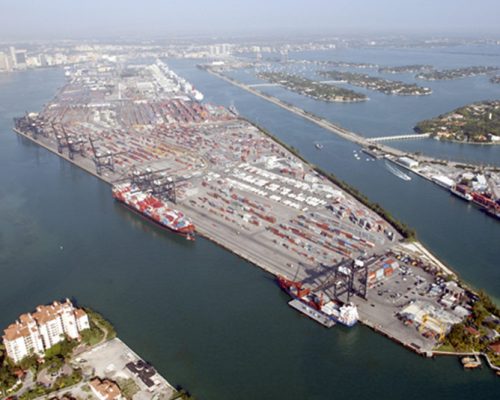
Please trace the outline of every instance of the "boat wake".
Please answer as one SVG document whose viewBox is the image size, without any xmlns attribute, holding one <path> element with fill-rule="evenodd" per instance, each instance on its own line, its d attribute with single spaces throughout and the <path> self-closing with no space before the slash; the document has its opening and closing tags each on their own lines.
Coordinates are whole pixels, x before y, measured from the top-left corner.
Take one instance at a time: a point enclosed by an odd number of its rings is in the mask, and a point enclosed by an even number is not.
<svg viewBox="0 0 500 400">
<path fill-rule="evenodd" d="M 385 163 L 386 169 L 394 175 L 401 179 L 406 181 L 410 181 L 411 179 L 411 177 L 398 168 L 386 161 Z"/>
</svg>

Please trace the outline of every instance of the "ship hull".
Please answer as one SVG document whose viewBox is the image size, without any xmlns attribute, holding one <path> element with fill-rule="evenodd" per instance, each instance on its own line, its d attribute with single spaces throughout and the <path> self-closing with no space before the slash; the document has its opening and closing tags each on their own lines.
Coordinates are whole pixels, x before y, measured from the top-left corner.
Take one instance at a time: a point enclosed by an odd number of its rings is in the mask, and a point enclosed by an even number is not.
<svg viewBox="0 0 500 400">
<path fill-rule="evenodd" d="M 472 198 L 469 194 L 469 197 L 468 197 L 464 194 L 456 190 L 452 189 L 450 189 L 450 192 L 456 196 L 466 201 L 470 202 L 472 199 Z"/>
<path fill-rule="evenodd" d="M 131 205 L 128 204 L 122 200 L 114 196 L 115 201 L 116 201 L 137 215 L 147 220 L 148 221 L 152 222 L 159 227 L 170 232 L 180 236 L 184 237 L 189 240 L 194 240 L 194 230 L 186 231 L 182 231 L 166 225 L 154 219 L 138 210 Z"/>
<path fill-rule="evenodd" d="M 291 290 L 291 287 L 297 287 L 298 282 L 294 282 L 287 279 L 278 275 L 277 281 L 280 288 L 293 299 L 298 301 L 305 305 L 305 306 L 313 309 L 324 318 L 329 319 L 336 323 L 343 325 L 347 327 L 353 327 L 358 321 L 354 321 L 351 323 L 341 319 L 332 314 L 326 313 L 312 300 L 306 300 L 303 296 L 299 296 Z M 298 290 L 304 290 L 300 286 Z"/>
</svg>

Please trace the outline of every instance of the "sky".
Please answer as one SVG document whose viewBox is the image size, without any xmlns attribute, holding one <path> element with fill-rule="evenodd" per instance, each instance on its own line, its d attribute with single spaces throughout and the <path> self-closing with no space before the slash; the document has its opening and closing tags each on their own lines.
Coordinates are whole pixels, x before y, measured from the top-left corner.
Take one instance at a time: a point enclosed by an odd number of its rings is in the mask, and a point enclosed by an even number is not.
<svg viewBox="0 0 500 400">
<path fill-rule="evenodd" d="M 0 0 L 0 40 L 29 39 L 95 38 L 121 36 L 141 37 L 169 35 L 254 35 L 303 33 L 318 34 L 382 34 L 391 33 L 431 35 L 439 34 L 500 36 L 500 0 L 135 0 Z"/>
</svg>

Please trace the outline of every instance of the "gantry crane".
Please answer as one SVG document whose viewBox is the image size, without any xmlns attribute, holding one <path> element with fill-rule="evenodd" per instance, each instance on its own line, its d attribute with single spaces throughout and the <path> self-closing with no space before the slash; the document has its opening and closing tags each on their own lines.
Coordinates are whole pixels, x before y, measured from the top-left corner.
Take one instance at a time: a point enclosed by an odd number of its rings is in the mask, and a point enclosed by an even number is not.
<svg viewBox="0 0 500 400">
<path fill-rule="evenodd" d="M 114 157 L 123 154 L 127 153 L 126 151 L 118 152 L 113 152 L 106 150 L 103 154 L 98 150 L 95 144 L 99 139 L 93 139 L 89 134 L 89 142 L 90 142 L 94 158 L 94 162 L 96 166 L 96 173 L 101 176 L 102 170 L 106 168 L 113 172 L 115 171 L 114 162 Z"/>
</svg>

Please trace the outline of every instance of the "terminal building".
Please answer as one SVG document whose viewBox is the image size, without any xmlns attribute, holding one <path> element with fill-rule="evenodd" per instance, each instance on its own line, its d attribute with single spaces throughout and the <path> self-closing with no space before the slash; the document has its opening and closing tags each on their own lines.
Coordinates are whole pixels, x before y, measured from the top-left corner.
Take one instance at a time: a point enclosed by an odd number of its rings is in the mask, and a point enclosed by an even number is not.
<svg viewBox="0 0 500 400">
<path fill-rule="evenodd" d="M 80 339 L 80 332 L 90 328 L 88 316 L 82 309 L 75 308 L 68 298 L 63 302 L 55 302 L 47 306 L 43 305 L 37 307 L 34 313 L 22 314 L 17 321 L 4 330 L 3 341 L 8 357 L 16 364 L 26 357 L 33 355 L 37 355 L 43 357 L 45 351 L 67 338 L 71 340 Z"/>
</svg>

